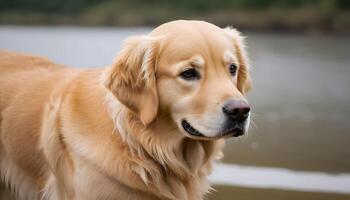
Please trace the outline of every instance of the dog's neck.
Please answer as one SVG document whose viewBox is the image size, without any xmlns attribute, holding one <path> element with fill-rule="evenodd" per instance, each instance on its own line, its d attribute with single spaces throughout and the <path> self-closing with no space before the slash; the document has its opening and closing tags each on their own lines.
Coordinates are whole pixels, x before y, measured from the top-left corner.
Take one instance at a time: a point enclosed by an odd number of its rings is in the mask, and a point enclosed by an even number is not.
<svg viewBox="0 0 350 200">
<path fill-rule="evenodd" d="M 212 168 L 211 163 L 221 152 L 221 148 L 223 141 L 204 141 L 195 140 L 185 137 L 179 132 L 178 128 L 165 117 L 158 117 L 149 127 L 145 127 L 134 113 L 121 104 L 112 96 L 107 95 L 108 107 L 110 115 L 113 119 L 116 131 L 129 148 L 130 154 L 136 162 L 132 164 L 133 170 L 142 180 L 147 187 L 156 194 L 163 194 L 162 198 L 175 199 L 201 199 L 204 192 L 208 190 L 209 186 L 207 183 L 206 177 Z"/>
</svg>

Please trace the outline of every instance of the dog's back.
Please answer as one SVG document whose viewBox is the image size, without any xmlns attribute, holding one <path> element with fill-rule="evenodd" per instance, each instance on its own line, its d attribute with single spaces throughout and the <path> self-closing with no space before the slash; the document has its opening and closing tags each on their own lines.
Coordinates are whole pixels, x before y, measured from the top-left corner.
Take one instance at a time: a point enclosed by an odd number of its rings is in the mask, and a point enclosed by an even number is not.
<svg viewBox="0 0 350 200">
<path fill-rule="evenodd" d="M 65 68 L 54 63 L 42 57 L 4 51 L 0 51 L 0 132 L 1 136 L 0 143 L 0 170 L 1 178 L 15 193 L 27 195 L 24 199 L 35 199 L 38 194 L 31 194 L 30 191 L 39 191 L 43 186 L 48 175 L 47 165 L 44 157 L 39 145 L 42 116 L 44 111 L 44 104 L 48 101 L 53 90 L 60 85 L 62 81 L 66 77 Z"/>
<path fill-rule="evenodd" d="M 0 111 L 3 111 L 8 105 L 12 99 L 14 97 L 21 92 L 22 92 L 22 88 L 26 86 L 36 80 L 40 81 L 40 79 L 45 79 L 45 74 L 41 74 L 44 72 L 48 73 L 49 72 L 61 68 L 61 66 L 55 64 L 49 60 L 42 57 L 25 54 L 6 51 L 0 51 L 0 93 L 1 91 Z"/>
</svg>

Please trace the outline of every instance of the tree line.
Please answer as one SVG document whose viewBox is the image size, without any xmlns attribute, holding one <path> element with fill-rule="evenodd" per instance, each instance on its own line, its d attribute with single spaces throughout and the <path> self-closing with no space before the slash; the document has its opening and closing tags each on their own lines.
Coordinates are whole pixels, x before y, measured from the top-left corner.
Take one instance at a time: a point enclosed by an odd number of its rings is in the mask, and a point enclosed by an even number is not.
<svg viewBox="0 0 350 200">
<path fill-rule="evenodd" d="M 139 7 L 143 5 L 162 6 L 166 5 L 189 10 L 200 11 L 210 11 L 218 9 L 262 9 L 270 7 L 286 8 L 308 7 L 320 7 L 321 9 L 325 7 L 330 7 L 333 9 L 350 9 L 350 0 L 307 0 L 309 1 L 301 0 L 125 0 L 124 3 L 133 4 Z M 74 13 L 83 11 L 89 8 L 108 1 L 123 1 L 123 0 L 0 0 L 0 10 L 6 10 L 44 12 L 67 13 Z"/>
</svg>

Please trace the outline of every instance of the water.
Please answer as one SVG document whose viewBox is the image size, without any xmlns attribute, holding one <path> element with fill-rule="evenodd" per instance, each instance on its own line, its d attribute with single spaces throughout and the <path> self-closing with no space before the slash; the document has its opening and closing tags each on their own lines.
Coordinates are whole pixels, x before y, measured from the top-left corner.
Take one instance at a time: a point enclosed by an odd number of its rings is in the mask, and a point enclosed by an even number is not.
<svg viewBox="0 0 350 200">
<path fill-rule="evenodd" d="M 328 190 L 321 186 L 316 190 L 307 190 L 314 185 L 324 185 L 324 180 L 311 185 L 306 176 L 296 178 L 301 188 L 282 187 L 282 183 L 278 186 L 265 184 L 269 189 L 265 187 L 257 189 L 259 182 L 259 175 L 267 175 L 266 171 L 260 169 L 284 169 L 292 173 L 292 178 L 301 174 L 313 175 L 322 174 L 330 180 L 344 173 L 350 174 L 350 166 L 350 100 L 350 38 L 346 36 L 336 36 L 265 33 L 246 32 L 252 65 L 252 75 L 255 86 L 249 96 L 250 102 L 253 106 L 253 118 L 254 122 L 248 135 L 240 139 L 231 139 L 227 141 L 224 162 L 229 164 L 249 166 L 256 170 L 250 173 L 251 185 L 244 185 L 244 177 L 236 177 L 242 185 L 216 180 L 223 186 L 217 186 L 218 191 L 208 198 L 213 199 L 260 199 L 262 194 L 266 199 L 336 199 L 350 199 L 350 195 L 341 193 L 337 189 L 345 187 L 344 191 L 350 191 L 350 186 L 340 181 L 332 185 L 336 190 Z M 48 57 L 58 63 L 80 67 L 89 67 L 104 66 L 110 64 L 121 47 L 122 40 L 129 36 L 147 33 L 152 28 L 92 28 L 70 27 L 24 27 L 0 26 L 0 48 L 10 50 L 33 53 Z M 257 171 L 257 178 L 254 182 L 254 176 Z M 224 169 L 219 167 L 217 173 Z M 266 177 L 266 181 L 274 178 Z M 281 177 L 282 182 L 288 180 Z"/>
<path fill-rule="evenodd" d="M 252 188 L 270 188 L 290 190 L 298 191 L 311 192 L 329 193 L 350 194 L 350 173 L 345 174 L 329 174 L 322 172 L 313 172 L 295 171 L 281 168 L 261 167 L 244 166 L 229 164 L 217 163 L 214 172 L 210 175 L 209 179 L 213 184 L 220 185 L 227 185 Z"/>
</svg>

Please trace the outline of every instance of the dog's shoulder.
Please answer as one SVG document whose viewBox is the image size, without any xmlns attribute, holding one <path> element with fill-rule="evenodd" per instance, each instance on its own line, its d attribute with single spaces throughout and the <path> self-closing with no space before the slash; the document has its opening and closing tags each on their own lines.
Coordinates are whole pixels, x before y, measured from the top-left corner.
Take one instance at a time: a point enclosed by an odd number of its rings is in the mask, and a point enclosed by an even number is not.
<svg viewBox="0 0 350 200">
<path fill-rule="evenodd" d="M 0 50 L 0 71 L 2 74 L 22 70 L 29 70 L 41 68 L 52 69 L 56 69 L 61 67 L 63 67 L 59 65 L 44 57 L 23 53 L 14 52 L 2 50 Z"/>
</svg>

